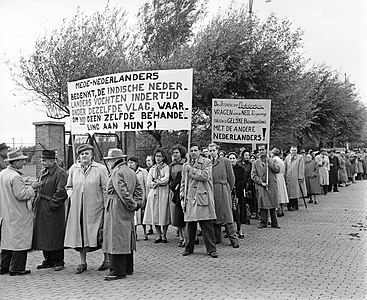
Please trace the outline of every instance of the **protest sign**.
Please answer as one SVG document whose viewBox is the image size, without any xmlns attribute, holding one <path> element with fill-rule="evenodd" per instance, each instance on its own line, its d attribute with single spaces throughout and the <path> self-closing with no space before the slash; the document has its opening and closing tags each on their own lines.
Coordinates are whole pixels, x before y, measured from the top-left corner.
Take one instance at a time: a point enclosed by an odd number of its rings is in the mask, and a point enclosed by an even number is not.
<svg viewBox="0 0 367 300">
<path fill-rule="evenodd" d="M 81 134 L 99 132 L 154 130 L 191 130 L 193 69 L 182 69 L 180 70 L 168 70 L 150 71 L 130 72 L 101 76 L 68 83 L 68 91 L 71 129 L 73 134 Z"/>
<path fill-rule="evenodd" d="M 269 143 L 270 131 L 270 118 L 271 100 L 257 99 L 213 99 L 212 104 L 212 141 L 215 142 L 236 143 L 247 144 L 265 144 Z"/>
</svg>

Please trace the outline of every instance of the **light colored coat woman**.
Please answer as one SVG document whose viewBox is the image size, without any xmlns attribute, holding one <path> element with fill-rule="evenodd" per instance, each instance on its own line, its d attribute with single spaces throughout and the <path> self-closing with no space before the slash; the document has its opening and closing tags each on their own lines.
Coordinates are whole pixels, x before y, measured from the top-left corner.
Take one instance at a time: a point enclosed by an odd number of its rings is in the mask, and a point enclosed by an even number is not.
<svg viewBox="0 0 367 300">
<path fill-rule="evenodd" d="M 156 164 L 150 168 L 148 175 L 147 183 L 149 190 L 146 207 L 144 215 L 143 224 L 165 226 L 171 223 L 170 217 L 169 194 L 169 166 L 165 163 Z"/>
<path fill-rule="evenodd" d="M 279 173 L 276 173 L 276 177 L 278 190 L 277 192 L 278 198 L 278 203 L 281 204 L 285 204 L 289 203 L 287 189 L 284 175 L 285 173 L 285 166 L 283 160 L 278 156 L 274 156 L 274 159 L 276 163 L 279 167 Z"/>
<path fill-rule="evenodd" d="M 148 192 L 149 192 L 149 188 L 147 184 L 148 171 L 147 170 L 140 167 L 136 170 L 136 173 L 137 179 L 141 187 L 142 191 L 142 208 L 135 212 L 135 225 L 141 225 L 143 221 L 142 214 L 142 209 L 144 209 L 146 204 Z"/>
<path fill-rule="evenodd" d="M 0 212 L 1 230 L 1 249 L 4 250 L 21 251 L 28 250 L 32 247 L 33 225 L 33 212 L 27 208 L 27 201 L 34 197 L 34 191 L 32 187 L 26 186 L 21 175 L 23 174 L 16 169 L 8 165 L 8 167 L 0 172 L 0 198 L 1 208 Z"/>
<path fill-rule="evenodd" d="M 319 169 L 319 171 L 320 185 L 325 186 L 325 185 L 329 185 L 329 172 L 330 168 L 328 155 L 320 154 L 315 157 L 315 161 L 317 162 Z"/>
<path fill-rule="evenodd" d="M 77 249 L 89 247 L 93 248 L 97 248 L 97 235 L 101 224 L 105 198 L 106 200 L 106 185 L 108 178 L 107 168 L 101 164 L 93 161 L 90 166 L 84 173 L 79 162 L 75 164 L 69 169 L 68 179 L 66 189 L 71 190 L 70 199 L 70 208 L 66 226 L 64 246 Z"/>
</svg>

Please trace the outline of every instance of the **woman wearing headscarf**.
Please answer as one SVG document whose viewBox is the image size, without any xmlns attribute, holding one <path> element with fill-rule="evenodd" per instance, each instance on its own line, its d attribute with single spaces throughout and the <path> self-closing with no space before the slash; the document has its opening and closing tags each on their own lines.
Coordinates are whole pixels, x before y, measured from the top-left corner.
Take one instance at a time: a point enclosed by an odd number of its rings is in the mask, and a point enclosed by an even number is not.
<svg viewBox="0 0 367 300">
<path fill-rule="evenodd" d="M 93 146 L 86 144 L 82 144 L 77 148 L 77 152 L 80 162 L 76 163 L 70 168 L 66 187 L 70 200 L 70 208 L 66 224 L 64 247 L 72 248 L 80 253 L 80 263 L 75 271 L 77 275 L 87 270 L 86 253 L 97 250 L 101 248 L 97 241 L 98 234 L 103 225 L 103 218 L 104 204 L 106 197 L 106 184 L 108 177 L 107 168 L 101 164 L 94 161 L 94 153 Z M 106 270 L 109 266 L 109 261 L 108 256 L 106 253 L 104 260 L 99 270 Z"/>
<path fill-rule="evenodd" d="M 169 195 L 169 167 L 167 164 L 167 157 L 165 152 L 162 148 L 158 148 L 154 154 L 155 163 L 149 171 L 147 182 L 149 189 L 143 223 L 147 225 L 154 225 L 156 228 L 156 239 L 153 243 L 167 243 L 167 233 L 168 227 L 171 222 L 170 218 Z"/>
</svg>

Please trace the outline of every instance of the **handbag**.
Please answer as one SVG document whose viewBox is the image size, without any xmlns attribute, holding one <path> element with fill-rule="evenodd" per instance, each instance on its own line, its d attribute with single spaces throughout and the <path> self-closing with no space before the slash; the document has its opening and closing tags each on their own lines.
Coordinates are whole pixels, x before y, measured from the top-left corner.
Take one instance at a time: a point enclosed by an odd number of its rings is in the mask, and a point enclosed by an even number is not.
<svg viewBox="0 0 367 300">
<path fill-rule="evenodd" d="M 103 241 L 103 233 L 104 217 L 104 210 L 103 208 L 102 218 L 99 229 L 98 228 L 97 235 L 97 247 L 100 248 L 102 247 Z"/>
</svg>

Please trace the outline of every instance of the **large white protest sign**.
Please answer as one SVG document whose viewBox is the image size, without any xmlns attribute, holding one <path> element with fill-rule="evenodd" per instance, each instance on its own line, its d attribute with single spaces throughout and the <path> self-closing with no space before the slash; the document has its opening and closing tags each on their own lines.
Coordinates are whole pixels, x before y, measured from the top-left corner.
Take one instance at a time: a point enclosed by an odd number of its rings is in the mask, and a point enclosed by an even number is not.
<svg viewBox="0 0 367 300">
<path fill-rule="evenodd" d="M 86 79 L 68 83 L 68 91 L 71 129 L 73 134 L 81 134 L 99 132 L 152 130 L 191 130 L 193 69 L 183 69 L 181 70 L 169 70 L 151 71 L 131 72 L 108 75 Z"/>
<path fill-rule="evenodd" d="M 271 100 L 255 99 L 213 99 L 212 106 L 212 140 L 216 142 L 251 144 L 262 143 L 264 144 L 269 143 L 270 129 L 270 118 Z"/>
</svg>

